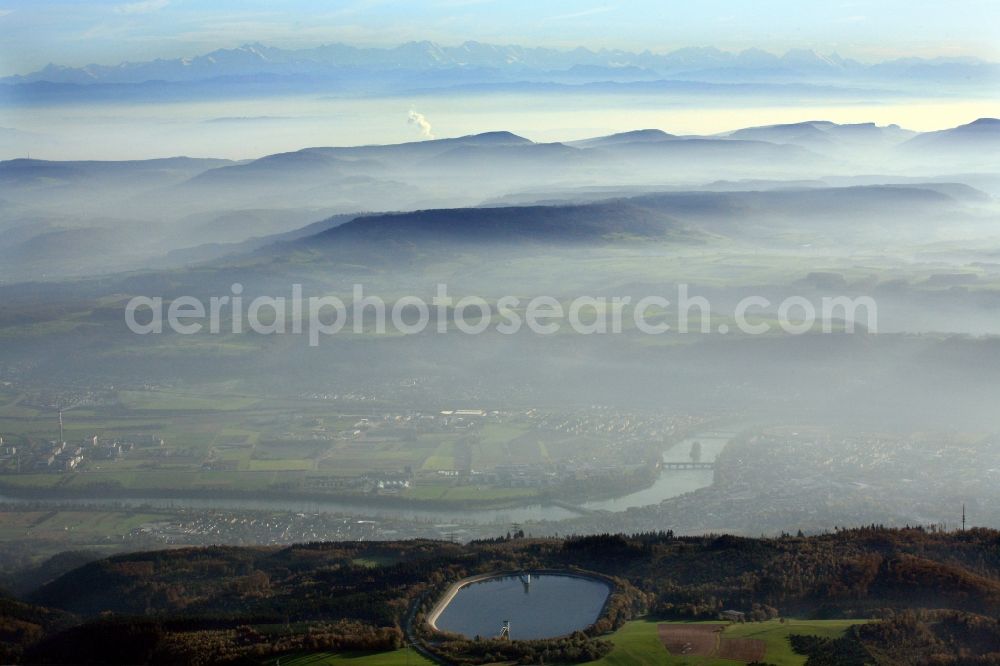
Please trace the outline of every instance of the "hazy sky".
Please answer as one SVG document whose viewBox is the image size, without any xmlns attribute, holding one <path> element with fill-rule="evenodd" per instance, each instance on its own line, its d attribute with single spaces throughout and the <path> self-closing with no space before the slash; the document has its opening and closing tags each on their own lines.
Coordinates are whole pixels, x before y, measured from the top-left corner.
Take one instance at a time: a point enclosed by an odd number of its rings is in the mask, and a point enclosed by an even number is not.
<svg viewBox="0 0 1000 666">
<path fill-rule="evenodd" d="M 431 0 L 427 2 L 399 2 L 375 0 L 346 0 L 337 2 L 238 0 L 111 0 L 70 2 L 63 0 L 0 0 L 0 75 L 33 71 L 50 62 L 73 65 L 196 55 L 211 49 L 258 41 L 277 46 L 302 47 L 338 41 L 370 45 L 394 45 L 404 41 L 428 39 L 450 44 L 469 40 L 562 47 L 587 46 L 663 51 L 685 46 L 715 46 L 734 50 L 754 46 L 774 51 L 792 48 L 811 48 L 871 60 L 907 55 L 971 55 L 1000 60 L 1000 3 L 996 0 L 884 0 L 873 2 L 826 0 L 705 0 L 693 1 L 616 0 Z"/>
</svg>

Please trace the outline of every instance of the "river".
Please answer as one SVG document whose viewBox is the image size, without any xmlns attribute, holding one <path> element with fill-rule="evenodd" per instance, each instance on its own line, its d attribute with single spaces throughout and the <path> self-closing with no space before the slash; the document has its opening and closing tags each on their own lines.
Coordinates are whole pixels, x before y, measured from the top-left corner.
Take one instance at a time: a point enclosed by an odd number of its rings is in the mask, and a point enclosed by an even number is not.
<svg viewBox="0 0 1000 666">
<path fill-rule="evenodd" d="M 629 508 L 646 506 L 659 503 L 667 499 L 709 486 L 713 483 L 714 472 L 710 470 L 664 470 L 652 485 L 644 489 L 616 498 L 587 502 L 581 505 L 584 509 L 614 512 L 624 511 Z M 702 433 L 687 438 L 669 448 L 662 456 L 663 462 L 691 462 L 691 446 L 697 441 L 701 446 L 700 462 L 714 462 L 718 455 L 737 433 L 720 431 Z"/>
<path fill-rule="evenodd" d="M 430 508 L 370 503 L 363 500 L 238 499 L 230 498 L 172 497 L 102 497 L 45 499 L 0 496 L 0 502 L 15 504 L 34 504 L 58 506 L 129 507 L 253 510 L 304 513 L 338 513 L 375 518 L 414 521 L 437 524 L 504 524 L 562 520 L 577 517 L 579 513 L 564 506 L 537 504 L 498 509 Z M 620 497 L 583 503 L 579 506 L 586 511 L 620 512 L 629 508 L 656 504 L 664 500 L 711 485 L 714 473 L 710 470 L 664 470 L 653 484 L 647 488 Z M 701 461 L 711 463 L 736 432 L 711 431 L 691 436 L 672 446 L 663 455 L 663 462 L 686 462 L 691 460 L 690 453 L 693 442 L 700 441 L 702 450 Z"/>
</svg>

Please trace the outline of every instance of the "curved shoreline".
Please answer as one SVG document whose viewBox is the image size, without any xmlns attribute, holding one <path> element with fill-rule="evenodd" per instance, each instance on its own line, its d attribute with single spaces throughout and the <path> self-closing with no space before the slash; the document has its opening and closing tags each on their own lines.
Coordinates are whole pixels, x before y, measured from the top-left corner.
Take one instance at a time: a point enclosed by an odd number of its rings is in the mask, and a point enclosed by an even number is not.
<svg viewBox="0 0 1000 666">
<path fill-rule="evenodd" d="M 662 470 L 657 480 L 646 488 L 601 500 L 591 499 L 580 503 L 544 492 L 532 497 L 483 500 L 418 499 L 394 496 L 273 489 L 262 492 L 230 488 L 127 488 L 117 484 L 97 484 L 75 488 L 64 486 L 45 487 L 5 483 L 0 477 L 0 502 L 68 505 L 113 506 L 120 503 L 134 504 L 148 500 L 150 507 L 173 508 L 174 501 L 182 507 L 187 503 L 193 508 L 223 508 L 235 502 L 246 503 L 245 509 L 256 504 L 260 510 L 321 512 L 434 522 L 481 525 L 511 523 L 556 522 L 596 514 L 621 512 L 632 506 L 655 504 L 667 497 L 690 492 L 696 488 L 665 488 L 663 493 L 656 491 L 665 479 Z M 676 443 L 674 447 L 700 435 L 696 433 Z M 716 431 L 706 431 L 705 436 L 717 436 Z M 217 502 L 219 506 L 197 506 Z M 728 441 L 732 433 L 722 433 Z"/>
<path fill-rule="evenodd" d="M 405 508 L 434 510 L 467 509 L 471 506 L 476 509 L 510 509 L 536 505 L 569 507 L 569 503 L 543 495 L 523 499 L 493 500 L 461 500 L 415 499 L 397 496 L 356 494 L 318 493 L 272 490 L 262 492 L 227 488 L 186 489 L 168 488 L 151 488 L 145 489 L 116 487 L 78 488 L 8 485 L 0 482 L 0 497 L 8 497 L 23 500 L 37 499 L 54 500 L 87 500 L 91 501 L 125 499 L 189 499 L 208 500 L 217 499 L 234 500 L 249 499 L 283 501 L 297 501 L 338 504 L 364 504 L 389 508 Z"/>
<path fill-rule="evenodd" d="M 550 520 L 571 519 L 586 515 L 586 511 L 575 511 L 564 505 L 548 503 L 538 503 L 520 506 L 486 507 L 463 505 L 434 505 L 411 503 L 388 503 L 367 502 L 362 498 L 351 500 L 337 500 L 327 497 L 320 499 L 255 495 L 175 492 L 169 493 L 128 493 L 72 495 L 37 492 L 9 492 L 0 488 L 0 504 L 60 507 L 147 507 L 161 509 L 232 510 L 320 513 L 420 521 L 424 522 L 480 525 L 491 524 L 529 523 Z"/>
<path fill-rule="evenodd" d="M 115 486 L 94 485 L 78 487 L 7 484 L 0 478 L 0 496 L 26 500 L 30 499 L 101 500 L 156 498 L 154 499 L 223 499 L 228 500 L 255 499 L 279 501 L 299 501 L 323 503 L 363 504 L 388 508 L 440 510 L 466 509 L 489 510 L 515 509 L 533 506 L 547 506 L 564 508 L 580 515 L 593 514 L 596 510 L 584 508 L 582 504 L 592 501 L 612 501 L 624 498 L 651 487 L 652 483 L 641 488 L 594 498 L 567 498 L 544 493 L 538 495 L 486 500 L 471 498 L 458 500 L 440 499 L 422 499 L 393 495 L 275 490 L 256 491 L 220 487 L 216 488 L 134 488 Z"/>
<path fill-rule="evenodd" d="M 454 598 L 463 588 L 476 583 L 490 580 L 527 575 L 567 577 L 602 583 L 608 588 L 608 593 L 595 619 L 585 629 L 596 623 L 605 613 L 611 597 L 617 588 L 616 583 L 610 578 L 600 574 L 569 569 L 528 569 L 485 573 L 467 577 L 454 582 L 446 589 L 425 617 L 424 622 L 433 632 L 444 633 L 436 625 L 437 620 Z"/>
</svg>

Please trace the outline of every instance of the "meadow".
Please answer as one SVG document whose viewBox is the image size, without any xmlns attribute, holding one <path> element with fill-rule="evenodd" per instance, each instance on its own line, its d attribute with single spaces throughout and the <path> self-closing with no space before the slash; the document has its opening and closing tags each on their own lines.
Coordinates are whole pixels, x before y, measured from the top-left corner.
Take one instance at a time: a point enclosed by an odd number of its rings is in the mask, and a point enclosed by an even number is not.
<svg viewBox="0 0 1000 666">
<path fill-rule="evenodd" d="M 59 412 L 53 405 L 79 400 L 80 393 L 67 388 L 63 394 L 6 387 L 0 390 L 0 437 L 19 451 L 0 460 L 0 491 L 28 496 L 45 490 L 71 494 L 162 492 L 260 492 L 269 490 L 343 496 L 371 491 L 362 478 L 380 474 L 412 473 L 412 484 L 391 494 L 416 501 L 443 503 L 454 502 L 505 505 L 539 496 L 538 487 L 505 488 L 456 478 L 464 470 L 488 470 L 503 464 L 547 464 L 571 454 L 601 457 L 609 452 L 610 438 L 575 436 L 552 430 L 540 430 L 519 419 L 485 423 L 473 430 L 430 422 L 395 422 L 409 410 L 361 403 L 344 403 L 309 397 L 267 399 L 221 384 L 172 389 L 108 390 L 86 394 L 80 405 L 64 410 L 65 439 L 72 447 L 84 445 L 84 462 L 67 472 L 54 465 L 37 467 L 37 453 L 59 438 Z M 163 446 L 137 446 L 117 458 L 99 455 L 87 444 L 91 440 L 127 440 L 137 435 L 152 435 L 163 440 Z"/>
<path fill-rule="evenodd" d="M 314 653 L 268 660 L 265 664 L 269 666 L 429 666 L 434 663 L 427 659 L 410 648 L 403 648 L 395 651 L 376 653 Z"/>
<path fill-rule="evenodd" d="M 600 666 L 735 666 L 743 662 L 713 657 L 677 655 L 669 654 L 658 634 L 658 626 L 664 624 L 683 626 L 701 623 L 664 622 L 651 619 L 640 619 L 628 623 L 608 638 L 616 647 L 608 656 L 594 663 Z M 793 652 L 788 641 L 788 635 L 797 634 L 837 637 L 858 620 L 807 620 L 787 619 L 783 622 L 778 620 L 728 625 L 720 636 L 726 638 L 748 638 L 763 641 L 767 647 L 763 661 L 778 666 L 803 666 L 807 657 Z"/>
<path fill-rule="evenodd" d="M 609 655 L 595 662 L 593 666 L 737 666 L 746 662 L 718 658 L 675 655 L 669 654 L 658 636 L 658 626 L 665 624 L 681 626 L 711 624 L 704 623 L 666 622 L 649 619 L 640 619 L 627 623 L 608 638 L 616 647 Z M 842 635 L 850 626 L 857 624 L 858 620 L 807 620 L 787 619 L 729 625 L 721 634 L 727 638 L 749 638 L 763 641 L 766 645 L 765 661 L 776 666 L 803 666 L 807 657 L 792 652 L 787 636 L 795 634 L 835 637 Z M 405 648 L 394 652 L 371 653 L 316 653 L 283 658 L 264 662 L 270 666 L 296 666 L 398 666 L 432 664 L 429 660 Z"/>
</svg>

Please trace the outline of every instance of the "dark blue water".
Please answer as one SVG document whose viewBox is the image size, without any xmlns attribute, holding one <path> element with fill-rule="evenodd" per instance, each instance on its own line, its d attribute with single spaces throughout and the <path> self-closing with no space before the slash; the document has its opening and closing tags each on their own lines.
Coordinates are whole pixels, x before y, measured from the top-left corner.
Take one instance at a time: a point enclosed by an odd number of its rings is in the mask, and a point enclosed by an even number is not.
<svg viewBox="0 0 1000 666">
<path fill-rule="evenodd" d="M 436 626 L 443 631 L 458 633 L 470 638 L 478 636 L 485 638 L 498 636 L 504 620 L 509 620 L 511 639 L 535 639 L 562 636 L 587 627 L 597 619 L 611 589 L 600 581 L 553 574 L 549 575 L 532 575 L 530 585 L 524 585 L 525 579 L 515 576 L 490 579 L 465 586 L 459 591 L 436 620 Z"/>
</svg>

